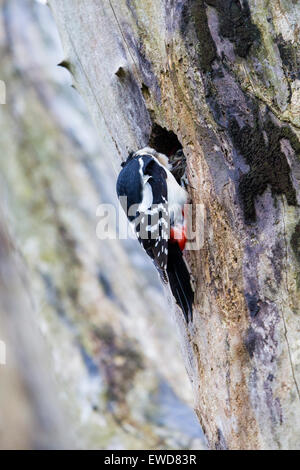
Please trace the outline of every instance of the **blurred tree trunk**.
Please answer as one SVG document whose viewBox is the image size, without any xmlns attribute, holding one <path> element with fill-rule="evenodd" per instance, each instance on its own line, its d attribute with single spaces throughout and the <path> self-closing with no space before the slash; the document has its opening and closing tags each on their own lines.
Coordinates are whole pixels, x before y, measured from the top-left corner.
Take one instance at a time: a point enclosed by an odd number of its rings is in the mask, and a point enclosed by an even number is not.
<svg viewBox="0 0 300 470">
<path fill-rule="evenodd" d="M 198 448 L 203 446 L 203 434 L 191 407 L 191 392 L 175 334 L 170 336 L 171 320 L 165 313 L 166 308 L 157 275 L 151 263 L 147 261 L 136 240 L 100 240 L 96 238 L 97 208 L 100 203 L 116 203 L 115 186 L 115 173 L 110 161 L 105 159 L 107 148 L 105 138 L 100 141 L 78 94 L 70 86 L 70 75 L 57 65 L 62 58 L 61 44 L 49 8 L 33 0 L 0 0 L 0 26 L 1 78 L 7 86 L 6 104 L 0 106 L 0 179 L 1 209 L 6 215 L 7 222 L 0 216 L 0 341 L 6 343 L 7 355 L 6 365 L 0 364 L 0 448 L 76 446 L 87 449 Z M 1 237 L 9 224 L 11 235 Z M 57 389 L 51 385 L 51 376 L 58 382 Z M 64 415 L 68 416 L 62 423 L 56 418 Z"/>
<path fill-rule="evenodd" d="M 1 344 L 5 347 L 1 350 L 0 361 L 0 449 L 62 449 L 73 445 L 68 428 L 66 418 L 57 397 L 57 390 L 49 373 L 49 359 L 39 331 L 34 308 L 31 290 L 23 260 L 15 246 L 7 229 L 7 221 L 1 210 L 0 241 L 0 335 Z"/>
<path fill-rule="evenodd" d="M 299 145 L 300 112 L 299 2 L 292 0 L 182 0 L 178 1 L 166 0 L 49 0 L 64 44 L 65 64 L 72 73 L 75 85 L 86 101 L 100 134 L 103 156 L 116 168 L 128 151 L 144 146 L 150 141 L 161 148 L 154 136 L 164 128 L 176 134 L 186 154 L 192 201 L 205 207 L 204 243 L 202 249 L 186 254 L 196 280 L 196 298 L 193 324 L 185 325 L 178 311 L 178 317 L 187 366 L 193 385 L 197 415 L 212 448 L 247 449 L 300 448 L 300 345 L 299 341 L 300 313 L 300 223 L 299 194 L 300 176 Z"/>
</svg>

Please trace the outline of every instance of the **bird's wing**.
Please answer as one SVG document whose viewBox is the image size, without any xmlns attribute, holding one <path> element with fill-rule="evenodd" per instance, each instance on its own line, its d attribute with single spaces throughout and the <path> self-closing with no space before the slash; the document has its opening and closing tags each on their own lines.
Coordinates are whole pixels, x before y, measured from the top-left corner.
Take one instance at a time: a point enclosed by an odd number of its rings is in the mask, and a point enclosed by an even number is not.
<svg viewBox="0 0 300 470">
<path fill-rule="evenodd" d="M 167 201 L 168 194 L 166 178 L 167 174 L 164 168 L 150 155 L 143 155 L 132 159 L 121 171 L 117 183 L 117 189 L 118 197 L 126 196 L 127 200 L 127 207 L 123 207 L 137 235 L 139 241 L 148 254 L 153 260 L 163 280 L 167 281 L 165 271 L 167 266 L 168 252 L 169 224 L 169 217 Z"/>
<path fill-rule="evenodd" d="M 141 156 L 138 160 L 144 178 L 143 197 L 140 207 L 140 221 L 138 229 L 138 239 L 148 254 L 153 260 L 164 281 L 166 281 L 165 271 L 167 267 L 168 253 L 169 223 L 169 217 L 167 201 L 167 174 L 163 167 L 154 159 L 147 156 Z M 152 204 L 147 206 L 148 200 L 151 200 Z"/>
</svg>

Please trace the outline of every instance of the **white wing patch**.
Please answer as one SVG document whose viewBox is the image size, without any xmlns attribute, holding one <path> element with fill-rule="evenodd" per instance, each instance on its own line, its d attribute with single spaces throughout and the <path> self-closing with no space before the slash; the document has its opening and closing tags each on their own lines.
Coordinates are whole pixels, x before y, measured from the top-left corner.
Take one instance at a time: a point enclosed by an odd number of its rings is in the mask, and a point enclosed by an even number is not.
<svg viewBox="0 0 300 470">
<path fill-rule="evenodd" d="M 149 183 L 147 182 L 145 183 L 143 187 L 143 198 L 141 202 L 138 207 L 138 211 L 141 213 L 147 213 L 148 209 L 152 206 L 153 202 L 153 196 L 152 189 Z"/>
<path fill-rule="evenodd" d="M 162 203 L 153 205 L 153 195 L 152 188 L 148 181 L 152 177 L 149 175 L 145 175 L 143 170 L 144 168 L 144 162 L 143 158 L 139 158 L 139 171 L 142 187 L 142 200 L 138 207 L 138 211 L 142 217 L 141 216 L 139 229 L 137 232 L 139 240 L 150 256 L 153 257 L 154 263 L 162 274 L 167 269 L 169 228 L 169 214 L 167 200 L 164 196 Z M 152 244 L 152 254 L 149 253 L 148 242 L 147 244 L 148 237 L 151 239 L 155 239 L 155 244 Z M 150 151 L 146 153 L 144 149 L 137 154 L 140 155 L 149 155 Z M 147 233 L 146 240 L 143 241 L 143 234 Z M 160 166 L 162 166 L 153 155 L 152 156 Z"/>
<path fill-rule="evenodd" d="M 138 207 L 138 211 L 141 213 L 146 213 L 147 210 L 152 206 L 153 202 L 153 196 L 152 189 L 148 181 L 148 180 L 152 177 L 148 175 L 144 175 L 143 169 L 144 165 L 144 162 L 142 158 L 139 158 L 139 172 L 141 180 L 143 197 L 141 202 Z"/>
</svg>

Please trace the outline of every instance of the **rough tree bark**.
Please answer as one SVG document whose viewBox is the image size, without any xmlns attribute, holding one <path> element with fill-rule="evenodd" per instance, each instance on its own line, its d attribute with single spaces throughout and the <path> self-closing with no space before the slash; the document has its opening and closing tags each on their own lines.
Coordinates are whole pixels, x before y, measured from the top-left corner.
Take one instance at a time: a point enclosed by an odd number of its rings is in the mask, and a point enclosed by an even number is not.
<svg viewBox="0 0 300 470">
<path fill-rule="evenodd" d="M 205 241 L 202 250 L 187 254 L 196 282 L 196 298 L 193 324 L 187 326 L 179 319 L 187 366 L 194 390 L 196 412 L 212 448 L 248 449 L 300 448 L 300 398 L 299 394 L 300 352 L 299 338 L 300 234 L 299 186 L 300 182 L 299 141 L 300 114 L 299 35 L 300 7 L 296 0 L 144 0 L 50 0 L 50 4 L 63 40 L 66 65 L 72 73 L 75 85 L 86 101 L 99 131 L 103 153 L 115 168 L 129 150 L 145 146 L 162 127 L 176 134 L 186 155 L 192 202 L 205 205 Z"/>
</svg>

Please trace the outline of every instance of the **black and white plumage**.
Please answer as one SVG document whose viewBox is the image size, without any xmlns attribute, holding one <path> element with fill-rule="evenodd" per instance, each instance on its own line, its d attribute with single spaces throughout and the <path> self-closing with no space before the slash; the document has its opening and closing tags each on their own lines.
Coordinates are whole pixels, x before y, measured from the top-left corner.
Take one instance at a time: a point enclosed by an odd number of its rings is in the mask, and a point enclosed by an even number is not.
<svg viewBox="0 0 300 470">
<path fill-rule="evenodd" d="M 119 198 L 126 197 L 126 207 L 123 206 L 129 220 L 133 225 L 139 241 L 153 261 L 164 283 L 170 282 L 170 286 L 177 303 L 181 308 L 187 321 L 192 317 L 193 292 L 190 283 L 190 276 L 184 261 L 178 244 L 170 239 L 170 227 L 183 226 L 183 208 L 187 200 L 187 193 L 178 183 L 170 171 L 170 166 L 166 156 L 149 147 L 146 147 L 136 152 L 130 154 L 126 161 L 122 163 L 122 168 L 117 181 L 117 193 Z"/>
</svg>

